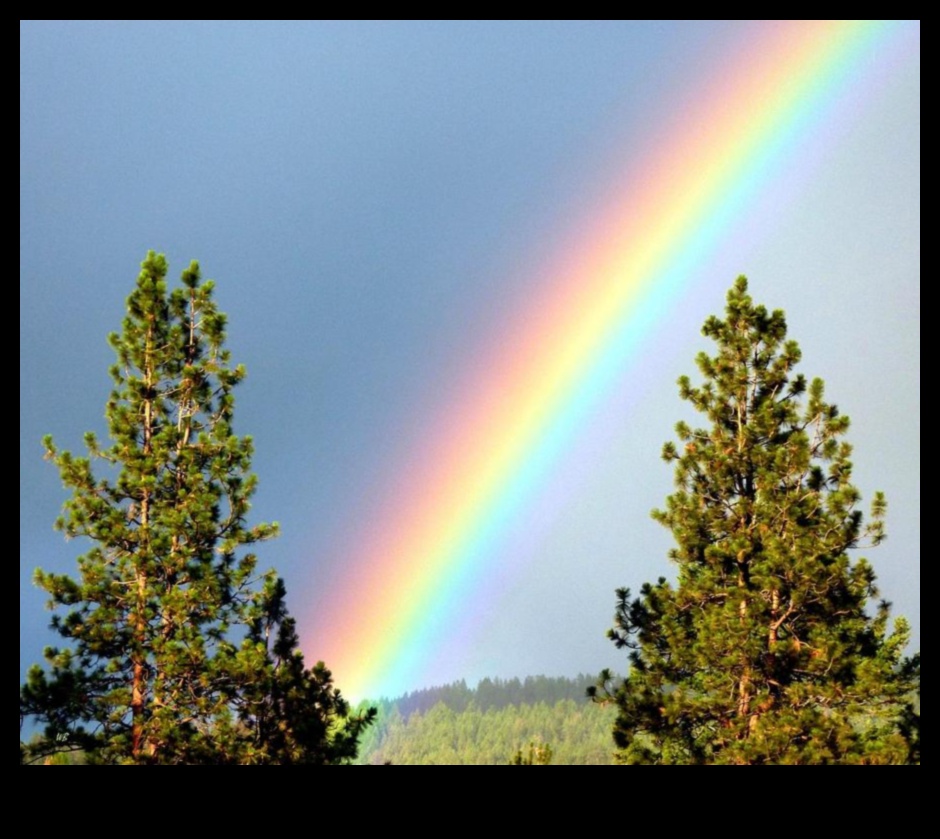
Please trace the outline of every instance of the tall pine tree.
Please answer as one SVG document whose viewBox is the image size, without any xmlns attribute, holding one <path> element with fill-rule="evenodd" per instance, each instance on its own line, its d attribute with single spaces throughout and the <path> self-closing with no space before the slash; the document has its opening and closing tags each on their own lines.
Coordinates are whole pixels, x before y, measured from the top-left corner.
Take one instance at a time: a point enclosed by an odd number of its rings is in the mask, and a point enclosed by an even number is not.
<svg viewBox="0 0 940 839">
<path fill-rule="evenodd" d="M 823 381 L 793 373 L 801 354 L 796 342 L 787 339 L 784 313 L 753 304 L 742 276 L 728 293 L 725 319 L 708 318 L 702 332 L 717 343 L 716 355 L 698 354 L 697 363 L 704 381 L 695 387 L 686 376 L 679 380 L 680 395 L 708 420 L 704 428 L 678 423 L 679 444 L 665 443 L 662 458 L 675 465 L 676 490 L 652 516 L 672 531 L 677 545 L 669 555 L 678 566 L 678 581 L 643 585 L 639 599 L 620 589 L 611 640 L 630 651 L 630 676 L 618 683 L 605 671 L 599 693 L 619 707 L 613 734 L 623 762 L 665 764 L 749 764 L 904 763 L 912 752 L 906 729 L 905 705 L 919 679 L 919 657 L 903 658 L 910 631 L 903 617 L 889 627 L 889 604 L 882 601 L 869 610 L 869 601 L 877 596 L 874 571 L 864 559 L 850 560 L 849 551 L 883 540 L 884 496 L 875 494 L 869 523 L 864 527 L 859 492 L 851 482 L 851 446 L 843 439 L 850 421 L 824 399 Z"/>
<path fill-rule="evenodd" d="M 109 336 L 118 360 L 110 371 L 115 384 L 106 408 L 111 444 L 102 448 L 93 433 L 84 435 L 89 457 L 74 457 L 45 438 L 46 451 L 72 494 L 56 526 L 69 537 L 88 537 L 93 548 L 78 558 L 78 578 L 37 569 L 35 582 L 49 593 L 51 608 L 64 607 L 51 624 L 68 644 L 46 650 L 47 670 L 34 665 L 21 692 L 21 715 L 33 715 L 44 725 L 46 749 L 81 748 L 95 761 L 124 763 L 329 763 L 352 757 L 359 732 L 372 716 L 349 718 L 349 709 L 322 664 L 308 671 L 298 650 L 293 621 L 285 612 L 283 583 L 272 572 L 258 574 L 256 557 L 247 548 L 276 534 L 277 525 L 246 523 L 256 479 L 250 472 L 252 440 L 233 433 L 233 390 L 246 374 L 224 347 L 226 319 L 213 302 L 213 282 L 202 282 L 195 261 L 182 274 L 182 287 L 168 292 L 166 258 L 149 251 L 129 300 L 122 333 Z"/>
</svg>

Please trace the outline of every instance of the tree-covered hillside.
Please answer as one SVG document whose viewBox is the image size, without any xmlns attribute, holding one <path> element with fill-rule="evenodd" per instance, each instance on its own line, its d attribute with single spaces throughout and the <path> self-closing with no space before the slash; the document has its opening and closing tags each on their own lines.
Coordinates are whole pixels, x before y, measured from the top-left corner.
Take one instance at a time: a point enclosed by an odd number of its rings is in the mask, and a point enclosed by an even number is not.
<svg viewBox="0 0 940 839">
<path fill-rule="evenodd" d="M 580 675 L 574 679 L 539 676 L 518 680 L 483 679 L 474 690 L 463 681 L 411 693 L 397 699 L 380 701 L 378 723 L 360 741 L 360 762 L 370 764 L 507 764 L 516 753 L 534 743 L 551 746 L 553 764 L 613 764 L 610 730 L 615 716 L 614 709 L 593 704 L 585 700 L 586 689 L 593 681 L 592 677 Z"/>
</svg>

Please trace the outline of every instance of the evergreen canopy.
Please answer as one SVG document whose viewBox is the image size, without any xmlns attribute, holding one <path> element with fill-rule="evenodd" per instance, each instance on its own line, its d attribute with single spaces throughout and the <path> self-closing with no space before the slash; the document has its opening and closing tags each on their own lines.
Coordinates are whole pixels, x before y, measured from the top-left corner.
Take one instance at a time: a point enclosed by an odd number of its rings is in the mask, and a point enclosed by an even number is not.
<svg viewBox="0 0 940 839">
<path fill-rule="evenodd" d="M 56 750 L 83 749 L 92 761 L 112 763 L 331 763 L 354 757 L 359 733 L 374 718 L 371 712 L 353 717 L 322 662 L 309 671 L 298 649 L 293 619 L 286 614 L 284 585 L 273 572 L 258 573 L 256 556 L 246 548 L 276 535 L 277 524 L 248 525 L 249 500 L 258 482 L 250 470 L 252 439 L 233 433 L 233 388 L 245 377 L 243 366 L 233 366 L 224 344 L 226 319 L 213 302 L 213 282 L 202 282 L 195 261 L 182 274 L 182 287 L 168 292 L 166 258 L 150 251 L 128 301 L 122 333 L 109 336 L 119 361 L 110 370 L 115 386 L 105 408 L 111 444 L 103 449 L 92 432 L 85 435 L 89 456 L 80 458 L 44 439 L 47 452 L 72 494 L 55 526 L 69 537 L 87 537 L 94 547 L 78 559 L 78 578 L 37 569 L 35 582 L 50 594 L 50 608 L 64 607 L 51 624 L 68 645 L 45 650 L 48 671 L 35 664 L 21 693 L 21 716 L 32 715 L 45 726 L 45 738 L 29 757 Z"/>
<path fill-rule="evenodd" d="M 608 634 L 618 648 L 630 649 L 631 673 L 618 684 L 606 670 L 599 681 L 600 695 L 617 704 L 614 738 L 623 762 L 667 764 L 748 764 L 903 763 L 919 759 L 919 718 L 908 703 L 919 682 L 919 656 L 904 658 L 910 630 L 902 617 L 889 628 L 889 603 L 881 601 L 868 613 L 869 600 L 878 596 L 873 569 L 864 559 L 849 561 L 849 550 L 882 542 L 886 501 L 876 492 L 867 526 L 858 507 L 861 494 L 851 482 L 851 446 L 843 440 L 850 420 L 824 399 L 823 382 L 793 372 L 801 357 L 796 341 L 787 340 L 784 313 L 753 304 L 744 276 L 728 292 L 725 320 L 710 316 L 702 331 L 718 345 L 715 356 L 702 352 L 696 360 L 704 382 L 696 386 L 685 376 L 679 379 L 680 395 L 708 420 L 702 429 L 680 422 L 675 429 L 680 443 L 666 442 L 662 457 L 675 465 L 676 490 L 652 516 L 672 531 L 677 545 L 669 554 L 678 567 L 678 581 L 645 584 L 635 600 L 628 589 L 618 590 L 614 627 Z"/>
</svg>

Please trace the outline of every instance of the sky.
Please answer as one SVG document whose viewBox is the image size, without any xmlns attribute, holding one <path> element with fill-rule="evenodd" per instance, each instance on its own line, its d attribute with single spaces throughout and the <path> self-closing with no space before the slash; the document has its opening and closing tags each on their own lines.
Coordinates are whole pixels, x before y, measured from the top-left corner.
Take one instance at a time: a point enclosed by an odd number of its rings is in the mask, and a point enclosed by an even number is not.
<svg viewBox="0 0 940 839">
<path fill-rule="evenodd" d="M 920 28 L 915 21 L 871 24 L 762 21 L 420 22 L 23 22 L 20 26 L 20 677 L 54 639 L 33 570 L 71 572 L 83 547 L 51 530 L 66 493 L 39 445 L 44 434 L 77 453 L 88 429 L 105 438 L 104 405 L 110 390 L 108 333 L 120 329 L 125 301 L 148 249 L 167 254 L 173 277 L 196 258 L 229 319 L 228 345 L 249 376 L 236 393 L 235 430 L 255 440 L 253 521 L 279 521 L 283 535 L 259 548 L 260 564 L 283 574 L 307 659 L 324 661 L 351 698 L 387 696 L 453 680 L 625 670 L 625 656 L 606 639 L 618 588 L 672 575 L 669 534 L 648 516 L 672 490 L 672 472 L 658 457 L 679 418 L 692 419 L 674 384 L 708 345 L 699 332 L 738 274 L 747 274 L 754 300 L 782 310 L 803 352 L 802 373 L 826 380 L 827 397 L 851 417 L 856 482 L 867 503 L 877 489 L 888 496 L 887 542 L 869 553 L 883 596 L 910 620 L 919 650 Z"/>
</svg>

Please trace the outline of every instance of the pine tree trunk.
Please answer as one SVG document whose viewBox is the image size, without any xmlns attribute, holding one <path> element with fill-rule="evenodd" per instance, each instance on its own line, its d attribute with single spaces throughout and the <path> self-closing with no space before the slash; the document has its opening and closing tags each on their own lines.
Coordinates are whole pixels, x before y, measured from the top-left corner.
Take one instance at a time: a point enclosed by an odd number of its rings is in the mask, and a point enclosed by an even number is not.
<svg viewBox="0 0 940 839">
<path fill-rule="evenodd" d="M 132 717 L 132 753 L 135 763 L 139 760 L 144 748 L 146 673 L 147 623 L 145 618 L 147 583 L 147 577 L 142 558 L 147 554 L 150 510 L 150 490 L 146 488 L 142 489 L 140 539 L 138 545 L 138 560 L 136 565 L 137 593 L 136 627 L 137 647 L 133 652 Z M 152 452 L 153 414 L 152 388 L 154 383 L 152 351 L 153 328 L 151 323 L 147 337 L 145 355 L 145 390 L 143 428 L 143 453 L 146 459 Z"/>
</svg>

